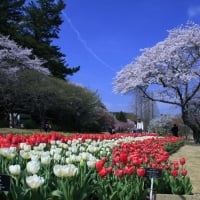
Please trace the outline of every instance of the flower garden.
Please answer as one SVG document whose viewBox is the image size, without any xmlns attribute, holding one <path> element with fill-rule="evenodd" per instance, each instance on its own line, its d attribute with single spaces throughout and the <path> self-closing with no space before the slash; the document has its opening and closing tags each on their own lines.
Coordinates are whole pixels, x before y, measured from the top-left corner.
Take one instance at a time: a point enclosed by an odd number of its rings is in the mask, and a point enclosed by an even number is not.
<svg viewBox="0 0 200 200">
<path fill-rule="evenodd" d="M 151 185 L 151 179 L 145 175 L 147 168 L 162 169 L 162 176 L 158 178 L 154 179 L 154 188 L 157 193 L 166 194 L 192 194 L 192 186 L 187 171 L 185 157 L 175 161 L 169 159 L 170 152 L 184 144 L 183 138 L 170 136 L 168 137 L 161 137 L 156 134 L 122 134 L 118 133 L 113 135 L 105 134 L 75 134 L 67 136 L 59 133 L 52 132 L 48 134 L 37 133 L 30 135 L 0 134 L 0 174 L 10 176 L 10 188 L 7 192 L 2 190 L 0 180 L 0 199 L 17 200 L 32 200 L 36 199 L 47 200 L 144 200 L 148 199 Z"/>
</svg>

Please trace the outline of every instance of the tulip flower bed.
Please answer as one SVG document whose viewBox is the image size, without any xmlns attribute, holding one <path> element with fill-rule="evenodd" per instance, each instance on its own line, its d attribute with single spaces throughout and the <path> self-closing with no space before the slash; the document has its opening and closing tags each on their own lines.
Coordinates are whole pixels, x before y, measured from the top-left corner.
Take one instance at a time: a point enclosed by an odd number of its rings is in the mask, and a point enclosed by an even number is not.
<svg viewBox="0 0 200 200">
<path fill-rule="evenodd" d="M 57 133 L 43 134 L 38 133 L 27 136 L 24 135 L 0 134 L 0 174 L 9 175 L 11 178 L 10 191 L 1 191 L 1 181 L 0 184 L 0 199 L 17 200 L 94 200 L 141 200 L 146 199 L 149 193 L 150 181 L 145 175 L 146 168 L 155 168 L 162 169 L 162 177 L 154 180 L 154 187 L 158 193 L 179 194 L 191 194 L 192 188 L 185 166 L 186 159 L 182 158 L 178 161 L 169 161 L 169 154 L 165 149 L 165 145 L 176 144 L 182 144 L 183 139 L 175 137 L 160 137 L 156 134 L 116 134 L 112 135 L 104 134 L 75 134 L 70 136 L 66 136 Z"/>
</svg>

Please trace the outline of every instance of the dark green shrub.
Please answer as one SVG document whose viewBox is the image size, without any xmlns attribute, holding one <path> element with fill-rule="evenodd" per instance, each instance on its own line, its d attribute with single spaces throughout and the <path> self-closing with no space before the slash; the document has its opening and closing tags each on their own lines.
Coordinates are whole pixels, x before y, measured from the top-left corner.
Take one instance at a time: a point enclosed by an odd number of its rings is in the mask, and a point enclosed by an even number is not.
<svg viewBox="0 0 200 200">
<path fill-rule="evenodd" d="M 4 128 L 9 126 L 8 120 L 5 119 L 1 119 L 0 122 L 0 128 Z"/>
<path fill-rule="evenodd" d="M 28 119 L 24 121 L 23 124 L 25 129 L 36 129 L 38 127 L 35 121 L 31 119 Z"/>
</svg>

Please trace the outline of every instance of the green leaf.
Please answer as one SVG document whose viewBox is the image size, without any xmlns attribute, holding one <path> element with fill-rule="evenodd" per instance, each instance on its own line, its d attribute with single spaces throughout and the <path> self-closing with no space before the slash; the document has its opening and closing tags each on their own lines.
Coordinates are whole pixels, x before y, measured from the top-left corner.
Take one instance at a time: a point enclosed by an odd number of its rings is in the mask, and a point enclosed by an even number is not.
<svg viewBox="0 0 200 200">
<path fill-rule="evenodd" d="M 60 197 L 60 199 L 63 195 L 63 193 L 59 190 L 55 190 L 51 192 L 52 197 L 53 196 Z"/>
</svg>

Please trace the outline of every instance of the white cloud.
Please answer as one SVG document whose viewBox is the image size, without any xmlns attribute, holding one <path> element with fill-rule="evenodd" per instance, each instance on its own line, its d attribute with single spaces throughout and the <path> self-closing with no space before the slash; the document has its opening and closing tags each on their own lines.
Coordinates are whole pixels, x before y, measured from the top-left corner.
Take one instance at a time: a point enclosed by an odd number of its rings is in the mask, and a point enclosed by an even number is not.
<svg viewBox="0 0 200 200">
<path fill-rule="evenodd" d="M 200 5 L 196 6 L 190 6 L 188 9 L 188 15 L 190 19 L 193 18 L 200 16 Z"/>
</svg>

